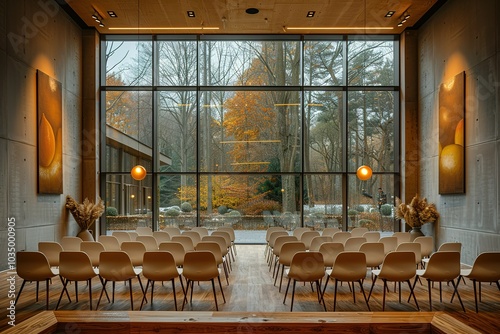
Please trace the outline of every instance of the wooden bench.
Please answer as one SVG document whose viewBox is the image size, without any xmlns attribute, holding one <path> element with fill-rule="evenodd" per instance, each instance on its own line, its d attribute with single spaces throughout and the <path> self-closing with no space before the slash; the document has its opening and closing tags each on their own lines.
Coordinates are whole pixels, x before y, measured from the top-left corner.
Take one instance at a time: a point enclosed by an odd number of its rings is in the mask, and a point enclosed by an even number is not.
<svg viewBox="0 0 500 334">
<path fill-rule="evenodd" d="M 434 333 L 438 334 L 453 333 L 480 333 L 449 315 L 442 312 L 356 312 L 329 313 L 310 312 L 278 313 L 226 312 L 181 312 L 159 311 L 44 311 L 3 332 L 7 334 L 20 333 L 54 333 L 59 332 L 81 334 L 108 331 L 114 334 L 131 333 L 181 333 L 185 334 L 196 333 L 276 333 L 335 332 L 346 334 L 353 333 Z"/>
</svg>

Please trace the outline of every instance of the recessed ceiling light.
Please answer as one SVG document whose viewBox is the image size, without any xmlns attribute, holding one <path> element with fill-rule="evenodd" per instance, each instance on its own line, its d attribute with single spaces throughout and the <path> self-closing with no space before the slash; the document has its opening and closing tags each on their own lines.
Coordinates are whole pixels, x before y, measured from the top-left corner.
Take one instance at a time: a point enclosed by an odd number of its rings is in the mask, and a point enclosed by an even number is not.
<svg viewBox="0 0 500 334">
<path fill-rule="evenodd" d="M 187 11 L 187 16 L 192 18 L 195 17 L 195 12 L 193 11 Z"/>
<path fill-rule="evenodd" d="M 253 14 L 251 15 L 259 13 L 259 9 L 255 8 L 247 8 L 246 11 L 247 14 Z"/>
<path fill-rule="evenodd" d="M 91 17 L 95 20 L 99 19 L 97 18 L 99 17 L 95 14 L 94 13 Z"/>
<path fill-rule="evenodd" d="M 118 17 L 116 13 L 113 11 L 107 11 L 108 15 L 113 18 L 117 18 Z"/>
<path fill-rule="evenodd" d="M 314 17 L 315 13 L 315 11 L 308 11 L 306 17 L 310 18 Z"/>
<path fill-rule="evenodd" d="M 395 11 L 391 11 L 393 10 L 389 11 L 388 11 L 385 16 L 386 17 L 392 17 L 395 13 Z"/>
</svg>

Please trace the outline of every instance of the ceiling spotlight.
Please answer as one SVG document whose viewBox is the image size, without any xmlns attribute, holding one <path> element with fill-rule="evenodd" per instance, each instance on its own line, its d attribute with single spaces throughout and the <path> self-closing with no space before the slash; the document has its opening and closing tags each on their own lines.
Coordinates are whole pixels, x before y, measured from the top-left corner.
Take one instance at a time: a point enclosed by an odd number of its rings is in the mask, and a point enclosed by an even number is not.
<svg viewBox="0 0 500 334">
<path fill-rule="evenodd" d="M 315 11 L 308 11 L 306 17 L 310 18 L 314 17 L 315 13 Z"/>
<path fill-rule="evenodd" d="M 100 27 L 104 27 L 105 26 L 104 23 L 100 22 L 99 25 Z"/>
<path fill-rule="evenodd" d="M 195 17 L 195 12 L 193 11 L 187 11 L 187 16 L 193 18 Z"/>
<path fill-rule="evenodd" d="M 247 8 L 245 12 L 248 14 L 252 14 L 251 15 L 259 13 L 259 9 L 255 8 Z"/>
<path fill-rule="evenodd" d="M 406 14 L 404 17 L 405 20 L 406 18 L 406 20 L 410 18 L 410 14 Z"/>
<path fill-rule="evenodd" d="M 395 11 L 391 11 L 393 10 L 389 11 L 388 11 L 385 16 L 386 17 L 392 17 L 395 13 Z"/>
<path fill-rule="evenodd" d="M 113 18 L 117 18 L 118 17 L 116 13 L 113 11 L 107 11 L 108 15 Z"/>
<path fill-rule="evenodd" d="M 91 16 L 94 20 L 98 20 L 98 16 L 96 14 L 92 14 L 92 16 Z"/>
<path fill-rule="evenodd" d="M 400 22 L 396 25 L 399 27 L 401 27 L 403 24 L 403 22 Z"/>
</svg>

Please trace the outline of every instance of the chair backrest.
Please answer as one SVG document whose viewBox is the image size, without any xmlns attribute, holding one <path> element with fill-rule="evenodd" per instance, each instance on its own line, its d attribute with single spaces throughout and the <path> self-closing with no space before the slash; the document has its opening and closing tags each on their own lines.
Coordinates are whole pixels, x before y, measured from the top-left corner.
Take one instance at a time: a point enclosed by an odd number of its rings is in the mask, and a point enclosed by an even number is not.
<svg viewBox="0 0 500 334">
<path fill-rule="evenodd" d="M 288 232 L 283 229 L 280 229 L 282 230 L 272 232 L 270 235 L 269 240 L 269 245 L 271 248 L 274 247 L 275 240 L 279 237 L 282 236 L 287 236 L 289 235 Z"/>
<path fill-rule="evenodd" d="M 170 241 L 171 239 L 170 234 L 169 236 L 168 232 L 162 231 L 154 231 L 153 234 L 153 236 L 156 240 L 159 245 L 162 242 Z"/>
<path fill-rule="evenodd" d="M 211 242 L 215 242 L 218 244 L 221 251 L 222 256 L 223 256 L 227 255 L 228 251 L 228 247 L 226 245 L 226 241 L 224 237 L 220 235 L 208 235 L 210 236 L 205 236 L 202 238 L 202 242 L 206 242 L 204 241 Z"/>
<path fill-rule="evenodd" d="M 362 237 L 351 237 L 347 239 L 344 244 L 344 251 L 358 251 L 360 246 L 364 243 L 366 242 L 366 238 Z"/>
<path fill-rule="evenodd" d="M 356 227 L 351 230 L 351 237 L 362 237 L 367 231 L 368 233 L 368 228 L 362 227 Z"/>
<path fill-rule="evenodd" d="M 422 260 L 421 251 L 421 247 L 420 243 L 408 242 L 403 242 L 397 246 L 396 251 L 410 251 L 414 253 L 415 254 L 416 264 L 419 264 Z"/>
<path fill-rule="evenodd" d="M 192 281 L 205 281 L 210 280 L 219 276 L 218 266 L 215 257 L 213 253 L 209 251 L 191 251 L 186 253 L 184 259 L 183 272 L 183 276 L 188 279 Z"/>
<path fill-rule="evenodd" d="M 80 238 L 71 236 L 65 236 L 61 238 L 61 242 L 60 243 L 64 251 L 79 251 L 80 249 L 80 243 L 83 241 Z"/>
<path fill-rule="evenodd" d="M 45 255 L 41 252 L 35 251 L 21 251 L 16 253 L 16 267 L 17 275 L 23 279 L 29 281 L 40 281 L 45 280 L 51 278 L 55 276 L 50 267 L 49 262 Z"/>
<path fill-rule="evenodd" d="M 147 227 L 143 226 L 145 227 L 136 227 L 136 232 L 139 236 L 144 235 L 148 235 L 152 236 L 153 235 L 153 231 L 152 231 L 151 227 Z"/>
<path fill-rule="evenodd" d="M 62 251 L 60 255 L 59 274 L 63 277 L 71 281 L 86 281 L 98 275 L 94 270 L 91 260 L 85 252 L 81 251 Z"/>
<path fill-rule="evenodd" d="M 332 236 L 336 233 L 342 231 L 339 228 L 335 227 L 328 227 L 330 228 L 325 228 L 322 232 L 322 236 Z"/>
<path fill-rule="evenodd" d="M 441 244 L 439 248 L 438 247 L 438 252 L 445 251 L 450 251 L 461 252 L 461 248 L 462 244 L 458 242 L 447 242 L 442 244 Z"/>
<path fill-rule="evenodd" d="M 180 243 L 183 245 L 186 252 L 193 251 L 194 251 L 194 246 L 193 241 L 191 237 L 187 235 L 175 235 L 171 237 L 171 241 Z"/>
<path fill-rule="evenodd" d="M 182 232 L 182 235 L 190 237 L 192 239 L 193 245 L 196 248 L 197 243 L 201 241 L 201 236 L 198 232 L 194 231 L 190 230 L 192 231 L 186 231 Z"/>
<path fill-rule="evenodd" d="M 279 263 L 288 266 L 291 264 L 292 259 L 295 254 L 296 253 L 302 251 L 306 251 L 306 247 L 304 243 L 300 241 L 292 241 L 290 242 L 285 242 L 281 247 L 279 261 Z"/>
<path fill-rule="evenodd" d="M 339 253 L 336 259 L 332 272 L 330 276 L 340 281 L 355 281 L 360 280 L 365 278 L 366 274 L 366 270 L 367 266 L 365 253 L 356 251 L 345 251 Z"/>
<path fill-rule="evenodd" d="M 415 256 L 414 252 L 393 252 L 387 253 L 384 259 L 379 275 L 380 278 L 389 280 L 390 281 L 405 281 L 413 278 L 416 274 Z"/>
<path fill-rule="evenodd" d="M 80 245 L 80 250 L 86 253 L 91 261 L 91 262 L 94 267 L 98 267 L 99 265 L 99 261 L 100 253 L 106 250 L 103 244 L 99 242 L 95 241 L 83 241 Z"/>
<path fill-rule="evenodd" d="M 378 241 L 384 244 L 384 248 L 385 254 L 388 254 L 390 252 L 394 251 L 397 247 L 398 241 L 397 237 L 389 236 L 385 237 L 381 237 Z"/>
<path fill-rule="evenodd" d="M 434 241 L 432 236 L 423 236 L 415 238 L 413 242 L 418 243 L 421 245 L 421 252 L 422 258 L 426 258 L 430 256 L 432 254 L 434 246 Z"/>
<path fill-rule="evenodd" d="M 333 267 L 336 259 L 339 253 L 344 251 L 344 247 L 343 243 L 335 242 L 326 242 L 320 245 L 319 252 L 323 254 L 324 262 L 326 267 Z"/>
<path fill-rule="evenodd" d="M 363 236 L 367 241 L 368 242 L 378 242 L 380 238 L 380 232 L 374 231 L 369 231 L 365 233 L 364 232 Z"/>
<path fill-rule="evenodd" d="M 143 243 L 146 249 L 146 251 L 158 251 L 158 243 L 155 237 L 151 235 L 139 235 L 136 239 L 136 241 L 141 242 Z"/>
<path fill-rule="evenodd" d="M 48 261 L 51 267 L 57 267 L 59 264 L 59 255 L 63 250 L 62 246 L 59 243 L 55 242 L 39 242 L 38 245 L 38 251 L 44 254 Z"/>
<path fill-rule="evenodd" d="M 224 238 L 226 242 L 226 247 L 230 248 L 232 243 L 231 240 L 231 236 L 229 232 L 217 230 L 211 233 L 212 236 L 220 236 L 224 237 Z"/>
<path fill-rule="evenodd" d="M 311 251 L 319 251 L 319 249 L 322 243 L 327 242 L 332 242 L 332 237 L 330 236 L 317 236 L 312 239 L 309 249 Z"/>
<path fill-rule="evenodd" d="M 351 237 L 351 233 L 349 232 L 344 232 L 340 231 L 342 232 L 338 232 L 334 234 L 333 233 L 332 240 L 334 242 L 338 242 L 344 244 L 347 239 Z"/>
<path fill-rule="evenodd" d="M 304 251 L 295 253 L 292 259 L 288 276 L 298 281 L 308 282 L 322 279 L 325 274 L 325 266 L 323 256 L 320 252 L 310 252 Z"/>
<path fill-rule="evenodd" d="M 281 249 L 282 246 L 285 242 L 298 241 L 296 237 L 295 236 L 291 236 L 288 235 L 284 236 L 279 236 L 275 241 L 273 249 L 273 254 L 277 255 L 279 256 Z"/>
<path fill-rule="evenodd" d="M 130 259 L 133 266 L 142 266 L 143 257 L 145 252 L 146 252 L 146 248 L 144 244 L 142 242 L 138 241 L 124 241 L 121 245 L 121 250 L 127 253 Z"/>
<path fill-rule="evenodd" d="M 181 232 L 179 228 L 178 227 L 174 227 L 170 226 L 168 227 L 163 228 L 163 232 L 164 231 L 168 233 L 169 233 L 170 237 L 173 237 L 175 235 L 181 235 Z"/>
<path fill-rule="evenodd" d="M 278 226 L 276 227 L 269 227 L 266 231 L 266 242 L 269 242 L 270 235 L 274 232 L 278 231 L 282 231 L 286 232 L 284 228 L 282 227 L 278 227 Z"/>
<path fill-rule="evenodd" d="M 209 235 L 209 232 L 207 228 L 205 227 L 193 227 L 191 230 L 199 233 L 201 237 Z"/>
<path fill-rule="evenodd" d="M 231 227 L 220 227 L 216 230 L 219 231 L 221 231 L 229 233 L 232 242 L 235 242 L 236 237 L 234 229 Z"/>
<path fill-rule="evenodd" d="M 500 252 L 486 252 L 479 254 L 475 260 L 470 273 L 467 277 L 475 280 L 481 282 L 496 282 L 500 280 Z"/>
<path fill-rule="evenodd" d="M 371 268 L 380 266 L 382 264 L 385 257 L 385 253 L 384 244 L 377 242 L 367 242 L 360 245 L 359 252 L 365 253 L 366 259 L 366 265 Z"/>
<path fill-rule="evenodd" d="M 105 251 L 100 254 L 100 258 L 99 275 L 106 280 L 115 281 L 125 281 L 132 278 L 136 276 L 131 260 L 129 256 L 126 252 L 122 251 Z"/>
<path fill-rule="evenodd" d="M 103 235 L 99 236 L 98 240 L 104 247 L 106 251 L 119 251 L 121 250 L 119 241 L 118 240 L 115 236 L 114 236 Z"/>
<path fill-rule="evenodd" d="M 309 231 L 304 231 L 301 235 L 299 240 L 303 242 L 306 247 L 306 249 L 309 249 L 311 245 L 313 238 L 321 236 L 319 235 L 321 234 L 317 231 L 313 231 L 311 230 Z"/>
<path fill-rule="evenodd" d="M 421 276 L 432 281 L 448 281 L 452 280 L 456 278 L 460 275 L 461 269 L 460 257 L 460 253 L 456 251 L 440 251 L 432 254 L 426 266 L 424 274 Z"/>
<path fill-rule="evenodd" d="M 129 233 L 125 231 L 113 231 L 112 234 L 112 236 L 116 237 L 120 245 L 121 245 L 122 242 L 127 241 L 131 241 L 131 237 Z"/>
<path fill-rule="evenodd" d="M 158 281 L 167 281 L 172 279 L 178 277 L 179 273 L 178 274 L 176 263 L 173 254 L 167 251 L 148 251 L 144 253 L 143 262 L 142 272 L 143 276 L 149 280 Z"/>
<path fill-rule="evenodd" d="M 217 262 L 217 264 L 222 264 L 223 260 L 222 253 L 219 243 L 212 241 L 201 241 L 196 245 L 195 250 L 198 251 L 209 251 L 213 253 Z"/>
<path fill-rule="evenodd" d="M 394 232 L 392 236 L 397 238 L 397 243 L 398 245 L 404 242 L 410 242 L 411 240 L 411 236 L 409 232 Z"/>
<path fill-rule="evenodd" d="M 165 251 L 169 252 L 173 255 L 176 265 L 177 266 L 181 266 L 183 265 L 184 257 L 186 252 L 183 245 L 181 244 L 182 243 L 169 241 L 170 242 L 163 242 L 159 244 L 159 251 Z"/>
<path fill-rule="evenodd" d="M 137 232 L 133 231 L 127 231 L 127 233 L 128 233 L 130 237 L 130 241 L 135 241 L 136 239 L 139 235 Z"/>
<path fill-rule="evenodd" d="M 295 236 L 299 241 L 301 238 L 302 233 L 306 232 L 307 231 L 311 231 L 311 229 L 307 227 L 298 227 L 294 229 L 292 235 Z"/>
</svg>

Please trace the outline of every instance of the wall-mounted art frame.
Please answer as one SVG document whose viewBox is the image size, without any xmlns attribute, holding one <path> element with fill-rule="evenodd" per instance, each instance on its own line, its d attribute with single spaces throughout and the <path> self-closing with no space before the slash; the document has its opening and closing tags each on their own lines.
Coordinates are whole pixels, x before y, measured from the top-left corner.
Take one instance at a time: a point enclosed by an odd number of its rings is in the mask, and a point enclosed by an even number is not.
<svg viewBox="0 0 500 334">
<path fill-rule="evenodd" d="M 37 139 L 38 184 L 38 192 L 48 194 L 59 194 L 63 193 L 63 172 L 62 149 L 62 84 L 51 77 L 37 69 Z"/>
<path fill-rule="evenodd" d="M 439 95 L 439 194 L 460 194 L 465 193 L 465 72 L 461 72 L 448 82 L 440 84 Z"/>
</svg>

